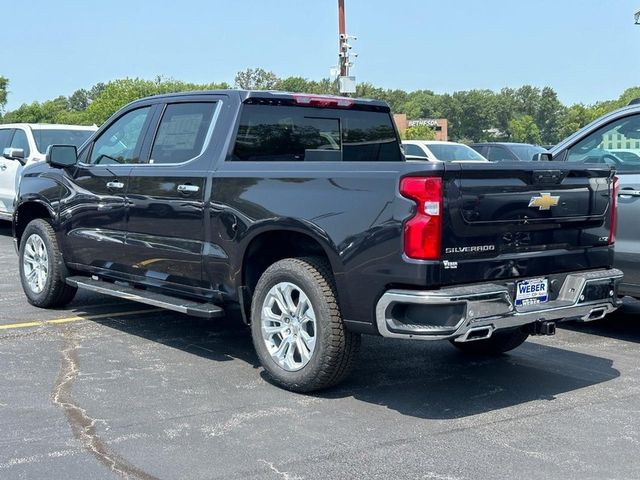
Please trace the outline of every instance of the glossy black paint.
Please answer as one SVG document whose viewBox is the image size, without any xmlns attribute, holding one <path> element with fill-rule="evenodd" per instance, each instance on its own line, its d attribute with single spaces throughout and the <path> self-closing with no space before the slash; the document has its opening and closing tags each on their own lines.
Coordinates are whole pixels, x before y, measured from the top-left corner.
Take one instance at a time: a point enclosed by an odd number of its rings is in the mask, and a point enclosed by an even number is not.
<svg viewBox="0 0 640 480">
<path fill-rule="evenodd" d="M 108 168 L 82 165 L 59 170 L 43 163 L 27 168 L 19 193 L 16 235 L 20 236 L 20 217 L 35 200 L 47 205 L 68 265 L 75 270 L 162 289 L 166 293 L 225 303 L 239 301 L 239 291 L 250 283 L 246 260 L 265 238 L 292 238 L 309 245 L 326 256 L 334 272 L 342 311 L 350 327 L 375 334 L 374 309 L 379 296 L 390 287 L 435 289 L 445 285 L 551 274 L 612 265 L 611 247 L 596 239 L 608 234 L 607 195 L 611 173 L 607 168 L 589 169 L 563 164 L 447 164 L 428 162 L 229 162 L 242 102 L 248 98 L 263 96 L 269 101 L 278 101 L 278 95 L 262 92 L 224 91 L 154 97 L 130 104 L 101 127 L 84 149 L 90 147 L 115 118 L 141 105 L 154 105 L 157 111 L 167 102 L 194 100 L 219 102 L 220 106 L 211 140 L 201 155 L 182 165 L 122 165 Z M 403 223 L 413 215 L 415 204 L 398 193 L 400 178 L 407 175 L 442 176 L 445 188 L 443 248 L 454 246 L 495 245 L 492 252 L 468 254 L 443 254 L 442 259 L 459 262 L 456 269 L 446 268 L 444 262 L 410 260 L 403 256 Z M 519 215 L 532 196 L 541 191 L 559 193 L 568 200 L 550 213 Z M 563 173 L 560 183 L 545 184 L 544 177 L 549 168 Z M 115 179 L 125 184 L 121 194 L 112 192 L 105 185 Z M 176 186 L 185 184 L 199 187 L 198 191 L 187 195 L 179 193 Z M 382 102 L 368 102 L 366 108 L 387 109 Z M 259 251 L 257 258 L 271 254 Z M 148 136 L 155 131 L 150 124 Z"/>
</svg>

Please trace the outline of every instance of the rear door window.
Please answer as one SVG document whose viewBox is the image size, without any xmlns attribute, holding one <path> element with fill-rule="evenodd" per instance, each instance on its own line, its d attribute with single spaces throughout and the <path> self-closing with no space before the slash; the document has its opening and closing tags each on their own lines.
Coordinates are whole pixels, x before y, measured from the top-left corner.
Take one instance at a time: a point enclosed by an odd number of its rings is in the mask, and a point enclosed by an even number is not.
<svg viewBox="0 0 640 480">
<path fill-rule="evenodd" d="M 235 145 L 233 151 L 232 160 L 249 161 L 404 161 L 389 113 L 382 112 L 290 106 L 280 106 L 247 104 L 243 106 Z"/>
<path fill-rule="evenodd" d="M 200 155 L 204 149 L 208 132 L 209 132 L 216 104 L 212 102 L 190 103 L 168 104 L 164 112 L 152 147 L 149 163 L 160 164 L 175 164 L 185 162 Z"/>
<path fill-rule="evenodd" d="M 488 152 L 487 158 L 491 161 L 514 161 L 518 159 L 512 154 L 504 147 L 500 146 L 490 146 Z"/>
<path fill-rule="evenodd" d="M 428 158 L 424 151 L 419 147 L 417 145 L 411 144 L 404 144 L 404 150 L 406 155 L 421 157 L 426 159 Z"/>
<path fill-rule="evenodd" d="M 0 129 L 0 154 L 3 152 L 4 148 L 9 147 L 13 131 L 13 129 L 7 128 L 3 128 L 5 129 Z"/>
</svg>

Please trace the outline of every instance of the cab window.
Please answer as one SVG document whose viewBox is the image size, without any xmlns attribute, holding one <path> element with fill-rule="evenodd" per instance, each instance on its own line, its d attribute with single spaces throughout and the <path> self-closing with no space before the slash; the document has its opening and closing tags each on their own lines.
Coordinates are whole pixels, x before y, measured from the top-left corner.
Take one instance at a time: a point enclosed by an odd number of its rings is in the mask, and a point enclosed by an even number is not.
<svg viewBox="0 0 640 480">
<path fill-rule="evenodd" d="M 10 147 L 15 148 L 23 149 L 25 158 L 29 157 L 30 151 L 28 140 L 26 133 L 21 129 L 16 129 L 11 143 Z"/>
<path fill-rule="evenodd" d="M 105 130 L 95 142 L 89 159 L 89 163 L 102 165 L 109 164 L 122 164 L 139 163 L 139 147 L 141 143 L 144 131 L 143 130 L 150 112 L 150 107 L 144 107 L 127 113 L 121 117 Z"/>
</svg>

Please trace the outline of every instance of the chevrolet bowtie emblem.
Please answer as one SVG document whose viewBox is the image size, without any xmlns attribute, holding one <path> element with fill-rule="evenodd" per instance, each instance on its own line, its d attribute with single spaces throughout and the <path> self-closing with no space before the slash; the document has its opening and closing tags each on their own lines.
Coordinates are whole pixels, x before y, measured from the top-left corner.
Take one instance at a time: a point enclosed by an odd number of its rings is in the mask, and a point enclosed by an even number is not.
<svg viewBox="0 0 640 480">
<path fill-rule="evenodd" d="M 549 193 L 540 193 L 540 196 L 532 197 L 529 203 L 528 207 L 537 207 L 541 210 L 549 210 L 553 206 L 557 206 L 559 202 L 559 196 L 553 196 Z"/>
</svg>

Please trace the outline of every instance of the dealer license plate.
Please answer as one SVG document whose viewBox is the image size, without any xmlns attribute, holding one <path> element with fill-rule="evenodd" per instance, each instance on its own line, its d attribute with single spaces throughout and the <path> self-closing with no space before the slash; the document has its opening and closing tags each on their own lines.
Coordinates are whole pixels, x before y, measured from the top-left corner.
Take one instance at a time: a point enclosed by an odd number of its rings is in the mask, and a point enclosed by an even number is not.
<svg viewBox="0 0 640 480">
<path fill-rule="evenodd" d="M 548 302 L 548 280 L 545 278 L 537 278 L 535 279 L 530 279 L 518 282 L 516 286 L 516 291 L 515 306 L 525 306 Z"/>
</svg>

